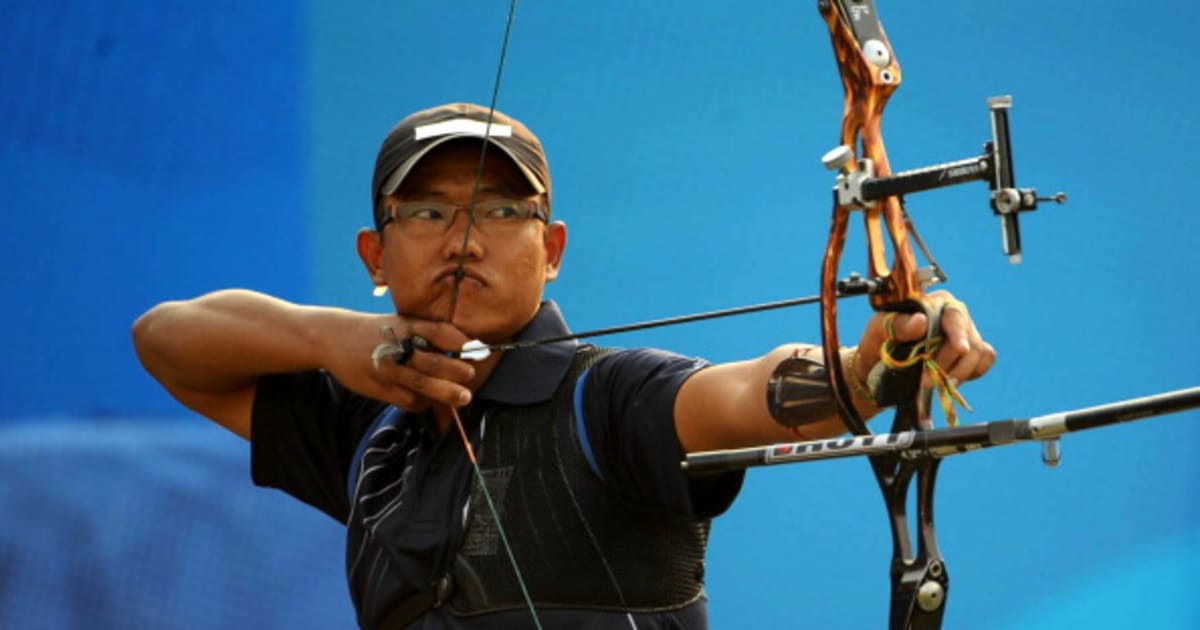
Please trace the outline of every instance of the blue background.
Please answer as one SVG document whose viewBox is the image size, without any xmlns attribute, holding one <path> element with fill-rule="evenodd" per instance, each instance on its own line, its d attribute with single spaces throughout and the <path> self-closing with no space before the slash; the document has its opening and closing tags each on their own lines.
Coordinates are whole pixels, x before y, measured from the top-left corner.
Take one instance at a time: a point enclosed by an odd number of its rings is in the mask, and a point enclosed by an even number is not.
<svg viewBox="0 0 1200 630">
<path fill-rule="evenodd" d="M 134 318 L 155 303 L 237 285 L 295 300 L 382 311 L 352 247 L 355 230 L 369 223 L 369 174 L 380 138 L 405 113 L 454 99 L 488 103 L 508 3 L 337 2 L 3 2 L 0 10 L 0 267 L 6 289 L 0 324 L 9 332 L 0 395 L 0 626 L 85 627 L 69 610 L 112 609 L 88 627 L 181 627 L 350 627 L 336 524 L 273 493 L 249 488 L 245 444 L 178 407 L 137 365 L 127 332 Z M 1025 263 L 1007 264 L 983 183 L 910 197 L 916 224 L 1001 357 L 989 377 L 964 389 L 977 411 L 966 422 L 1045 413 L 1200 384 L 1194 271 L 1199 264 L 1190 144 L 1199 136 L 1191 41 L 1200 26 L 1200 5 L 1180 0 L 1145 8 L 1123 2 L 898 3 L 880 0 L 883 20 L 905 75 L 884 119 L 893 167 L 904 169 L 975 155 L 989 135 L 986 97 L 1012 93 L 1017 182 L 1044 192 L 1067 191 L 1071 201 L 1024 217 Z M 518 9 L 498 104 L 540 134 L 554 167 L 555 215 L 570 226 L 564 276 L 549 289 L 577 330 L 816 292 L 832 179 L 818 159 L 837 142 L 842 94 L 824 25 L 811 2 L 524 2 Z M 973 454 L 943 464 L 938 499 L 939 537 L 953 577 L 947 628 L 1196 627 L 1200 614 L 1192 589 L 1200 583 L 1199 412 L 1066 437 L 1062 467 L 1047 471 L 1034 444 Z M 889 545 L 882 504 L 865 461 L 842 461 L 752 471 L 739 503 L 715 524 L 708 575 L 713 627 L 881 627 L 887 615 Z M 817 311 L 800 309 L 603 339 L 621 346 L 653 345 L 721 361 L 753 357 L 785 341 L 818 341 Z M 842 330 L 857 330 L 867 316 L 866 304 L 845 304 Z M 843 270 L 862 270 L 863 254 L 853 235 Z"/>
</svg>

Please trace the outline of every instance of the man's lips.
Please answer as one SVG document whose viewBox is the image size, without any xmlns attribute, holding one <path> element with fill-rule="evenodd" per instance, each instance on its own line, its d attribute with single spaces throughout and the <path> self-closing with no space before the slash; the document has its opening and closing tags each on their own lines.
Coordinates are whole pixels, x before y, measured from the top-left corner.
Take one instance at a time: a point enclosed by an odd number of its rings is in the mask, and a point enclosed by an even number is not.
<svg viewBox="0 0 1200 630">
<path fill-rule="evenodd" d="M 473 270 L 466 268 L 462 268 L 462 283 L 471 281 L 480 286 L 487 285 L 482 276 Z M 445 270 L 437 275 L 435 283 L 449 282 L 453 284 L 460 269 L 456 267 Z"/>
</svg>

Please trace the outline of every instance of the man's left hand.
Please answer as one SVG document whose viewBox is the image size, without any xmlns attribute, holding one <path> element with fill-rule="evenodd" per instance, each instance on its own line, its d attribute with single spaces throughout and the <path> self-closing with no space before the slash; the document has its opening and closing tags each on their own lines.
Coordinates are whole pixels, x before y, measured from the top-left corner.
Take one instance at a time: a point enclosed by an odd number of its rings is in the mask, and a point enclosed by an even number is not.
<svg viewBox="0 0 1200 630">
<path fill-rule="evenodd" d="M 942 341 L 935 357 L 936 361 L 954 385 L 979 378 L 991 368 L 996 358 L 996 350 L 982 338 L 966 306 L 945 290 L 928 294 L 927 299 L 933 308 L 941 311 L 940 321 Z M 855 372 L 850 376 L 865 383 L 871 369 L 879 362 L 883 342 L 889 338 L 885 323 L 888 313 L 878 313 L 870 319 L 861 339 L 855 361 L 846 368 Z M 926 337 L 927 317 L 924 313 L 896 314 L 891 326 L 895 341 L 902 343 L 918 341 Z"/>
</svg>

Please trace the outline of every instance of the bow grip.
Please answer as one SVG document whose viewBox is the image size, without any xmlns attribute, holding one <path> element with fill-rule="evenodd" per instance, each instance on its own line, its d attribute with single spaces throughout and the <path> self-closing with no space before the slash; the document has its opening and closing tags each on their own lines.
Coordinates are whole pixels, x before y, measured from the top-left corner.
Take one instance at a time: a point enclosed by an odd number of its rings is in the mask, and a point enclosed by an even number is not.
<svg viewBox="0 0 1200 630">
<path fill-rule="evenodd" d="M 930 342 L 941 334 L 941 316 L 944 305 L 923 299 L 918 301 L 906 301 L 887 311 L 903 314 L 923 313 L 926 317 L 926 332 L 923 338 L 907 342 L 898 342 L 891 345 L 890 355 L 899 363 L 912 363 L 900 368 L 889 368 L 882 360 L 873 366 L 867 378 L 868 387 L 875 397 L 875 401 L 880 407 L 897 406 L 897 429 L 905 430 L 915 428 L 915 420 L 927 420 L 931 392 L 921 387 L 923 364 L 921 360 L 912 360 L 920 345 Z M 902 422 L 902 418 L 910 419 Z"/>
</svg>

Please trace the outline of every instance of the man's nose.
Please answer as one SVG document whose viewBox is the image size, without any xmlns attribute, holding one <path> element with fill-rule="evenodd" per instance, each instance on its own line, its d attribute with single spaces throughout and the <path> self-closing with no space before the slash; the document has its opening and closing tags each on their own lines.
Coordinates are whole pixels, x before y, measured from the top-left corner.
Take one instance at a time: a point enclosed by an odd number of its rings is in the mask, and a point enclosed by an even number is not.
<svg viewBox="0 0 1200 630">
<path fill-rule="evenodd" d="M 478 225 L 474 223 L 471 212 L 468 207 L 463 207 L 455 208 L 446 227 L 446 233 L 452 236 L 456 236 L 458 241 L 461 242 L 466 232 L 475 233 L 478 229 Z"/>
<path fill-rule="evenodd" d="M 455 208 L 451 217 L 448 229 L 452 231 L 458 229 L 464 228 L 473 222 L 470 207 L 464 206 Z M 472 226 L 473 229 L 478 226 Z"/>
<path fill-rule="evenodd" d="M 478 241 L 478 226 L 473 224 L 471 214 L 467 208 L 456 208 L 445 233 L 445 244 L 444 254 L 449 258 L 461 255 L 478 257 L 481 252 Z"/>
</svg>

